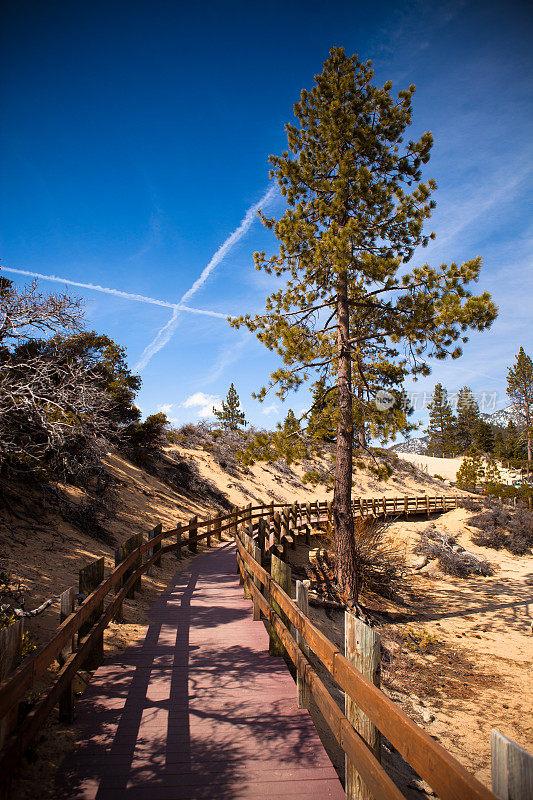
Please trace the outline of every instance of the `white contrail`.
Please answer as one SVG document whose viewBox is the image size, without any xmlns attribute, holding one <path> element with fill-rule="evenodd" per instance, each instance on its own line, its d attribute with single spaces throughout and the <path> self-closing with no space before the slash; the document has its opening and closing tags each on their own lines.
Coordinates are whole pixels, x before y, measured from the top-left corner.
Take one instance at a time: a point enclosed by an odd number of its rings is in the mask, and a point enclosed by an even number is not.
<svg viewBox="0 0 533 800">
<path fill-rule="evenodd" d="M 182 297 L 176 306 L 170 319 L 157 334 L 153 341 L 146 347 L 134 369 L 136 371 L 142 370 L 154 355 L 166 345 L 172 336 L 178 324 L 179 318 L 179 306 L 193 296 L 205 283 L 210 274 L 224 258 L 233 246 L 247 233 L 256 217 L 258 209 L 270 202 L 276 191 L 277 185 L 273 183 L 259 201 L 251 206 L 247 211 L 239 226 L 231 233 L 215 253 L 198 278 Z"/>
<path fill-rule="evenodd" d="M 218 312 L 194 308 L 182 303 L 173 303 L 157 299 L 134 293 L 130 293 L 115 289 L 89 283 L 78 282 L 67 278 L 58 277 L 54 275 L 49 275 L 31 271 L 1 266 L 0 271 L 18 274 L 87 289 L 109 294 L 115 296 L 169 308 L 176 310 L 226 319 L 228 315 Z"/>
</svg>

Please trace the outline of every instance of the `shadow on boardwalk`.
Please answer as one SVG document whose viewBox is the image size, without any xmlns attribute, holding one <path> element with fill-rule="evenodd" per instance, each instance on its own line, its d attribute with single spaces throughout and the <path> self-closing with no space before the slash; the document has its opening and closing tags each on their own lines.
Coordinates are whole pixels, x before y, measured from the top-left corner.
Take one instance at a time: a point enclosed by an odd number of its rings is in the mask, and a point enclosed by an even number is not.
<svg viewBox="0 0 533 800">
<path fill-rule="evenodd" d="M 178 574 L 171 587 L 151 610 L 151 621 L 144 643 L 129 648 L 97 671 L 78 706 L 82 742 L 70 764 L 64 766 L 58 780 L 58 798 L 113 800 L 120 798 L 163 800 L 190 798 L 284 797 L 309 791 L 317 797 L 343 797 L 341 788 L 307 712 L 295 709 L 295 688 L 283 661 L 268 656 L 268 640 L 263 624 L 250 621 L 250 603 L 244 600 L 235 574 L 234 545 L 224 545 L 197 558 L 187 572 Z M 290 779 L 291 787 L 277 793 L 277 786 Z M 325 791 L 316 793 L 309 783 L 312 778 Z"/>
</svg>

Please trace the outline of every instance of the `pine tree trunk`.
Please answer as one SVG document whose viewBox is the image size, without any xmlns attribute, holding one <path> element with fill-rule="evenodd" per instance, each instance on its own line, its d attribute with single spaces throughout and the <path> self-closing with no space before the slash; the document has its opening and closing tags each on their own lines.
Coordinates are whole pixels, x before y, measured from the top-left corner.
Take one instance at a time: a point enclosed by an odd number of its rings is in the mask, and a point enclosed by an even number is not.
<svg viewBox="0 0 533 800">
<path fill-rule="evenodd" d="M 344 592 L 349 599 L 358 600 L 358 592 L 351 495 L 353 447 L 353 423 L 351 381 L 351 364 L 350 349 L 347 343 L 349 339 L 349 312 L 347 292 L 347 273 L 340 273 L 337 286 L 337 315 L 338 329 L 337 338 L 338 370 L 338 401 L 339 411 L 336 452 L 335 481 L 333 509 L 337 570 L 337 578 L 340 590 Z"/>
</svg>

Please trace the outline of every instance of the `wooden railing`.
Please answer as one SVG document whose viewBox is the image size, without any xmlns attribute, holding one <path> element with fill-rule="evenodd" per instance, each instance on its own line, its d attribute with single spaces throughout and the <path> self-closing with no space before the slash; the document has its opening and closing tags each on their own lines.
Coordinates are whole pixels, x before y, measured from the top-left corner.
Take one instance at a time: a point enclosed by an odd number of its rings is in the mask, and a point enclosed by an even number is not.
<svg viewBox="0 0 533 800">
<path fill-rule="evenodd" d="M 279 640 L 296 669 L 300 686 L 312 696 L 322 716 L 349 760 L 363 780 L 374 800 L 401 800 L 404 796 L 385 771 L 378 760 L 332 697 L 306 655 L 307 648 L 311 650 L 339 687 L 391 743 L 416 772 L 426 781 L 442 800 L 496 800 L 495 795 L 466 770 L 450 753 L 414 722 L 376 686 L 355 668 L 327 637 L 314 625 L 265 567 L 268 562 L 268 547 L 263 546 L 264 534 L 259 524 L 255 529 L 246 518 L 236 534 L 237 558 L 246 595 L 253 600 L 253 619 L 265 619 L 271 635 Z M 280 570 L 280 560 L 271 557 L 271 572 L 277 575 L 289 572 L 286 588 L 290 587 L 290 569 Z M 447 506 L 445 497 L 435 505 L 440 511 Z M 423 502 L 411 510 L 427 510 Z"/>
<path fill-rule="evenodd" d="M 67 607 L 62 604 L 62 621 L 51 640 L 32 655 L 26 658 L 13 674 L 0 683 L 0 732 L 3 721 L 16 719 L 16 710 L 26 694 L 57 660 L 61 665 L 47 688 L 20 724 L 3 732 L 0 753 L 0 773 L 5 779 L 32 741 L 54 707 L 59 703 L 63 709 L 72 710 L 72 682 L 76 672 L 84 666 L 96 667 L 102 656 L 101 644 L 104 630 L 112 619 L 121 619 L 122 602 L 138 585 L 142 575 L 159 563 L 162 554 L 187 548 L 194 554 L 198 541 L 219 539 L 224 531 L 237 535 L 238 526 L 262 520 L 264 551 L 283 556 L 298 526 L 324 523 L 331 518 L 331 503 L 323 500 L 311 503 L 291 505 L 273 503 L 234 509 L 229 513 L 202 520 L 194 517 L 186 524 L 164 532 L 157 525 L 146 540 L 129 552 L 123 547 L 116 551 L 117 565 L 106 578 L 100 579 L 78 608 L 71 611 L 74 593 L 73 586 L 62 594 L 62 599 L 68 599 Z M 381 692 L 365 688 L 364 679 L 347 670 L 334 646 L 308 621 L 302 621 L 301 612 L 264 569 L 243 547 L 242 542 L 237 539 L 240 563 L 266 587 L 268 596 L 280 605 L 293 625 L 305 633 L 306 641 L 324 662 L 341 687 L 347 684 L 366 714 L 370 703 L 374 714 L 388 716 L 391 708 L 402 714 Z M 370 787 L 374 785 L 374 767 L 369 759 L 368 750 L 346 726 L 326 698 L 325 689 L 308 665 L 304 664 L 300 650 L 295 651 L 291 634 L 253 582 L 251 591 L 288 650 L 295 657 L 297 666 L 305 674 L 329 721 L 335 726 L 343 745 L 348 743 L 365 769 Z M 354 514 L 384 516 L 441 512 L 458 506 L 456 497 L 406 497 L 356 499 L 353 504 Z M 433 770 L 432 747 L 437 749 L 443 764 L 454 763 L 464 782 L 452 785 L 470 786 L 468 773 L 412 723 L 404 747 L 390 728 L 390 719 L 384 720 L 382 730 L 400 752 L 410 755 L 413 748 L 426 747 L 422 754 L 414 753 L 411 763 L 423 777 Z M 94 574 L 103 576 L 103 558 L 85 569 Z M 435 786 L 442 798 L 468 796 L 443 792 L 444 776 Z M 474 798 L 493 797 L 479 783 L 473 782 L 485 792 L 467 795 Z M 375 797 L 400 797 L 382 792 Z M 111 594 L 111 599 L 104 609 L 104 602 Z M 95 664 L 94 653 L 99 654 Z"/>
</svg>

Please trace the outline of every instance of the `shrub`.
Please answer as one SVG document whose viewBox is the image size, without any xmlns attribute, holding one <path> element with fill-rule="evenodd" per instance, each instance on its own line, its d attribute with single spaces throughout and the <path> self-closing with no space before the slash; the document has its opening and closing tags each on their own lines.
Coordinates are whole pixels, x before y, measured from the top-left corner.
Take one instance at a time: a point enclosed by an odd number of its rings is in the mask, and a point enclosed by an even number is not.
<svg viewBox="0 0 533 800">
<path fill-rule="evenodd" d="M 395 598 L 401 590 L 405 588 L 404 580 L 405 562 L 403 554 L 395 543 L 386 536 L 387 527 L 384 523 L 373 520 L 366 520 L 360 517 L 354 517 L 354 533 L 356 557 L 357 585 L 360 593 L 364 591 L 370 591 L 384 597 Z M 329 531 L 329 549 L 333 551 L 333 532 Z"/>
<path fill-rule="evenodd" d="M 505 548 L 514 555 L 524 555 L 530 552 L 533 545 L 533 513 L 525 509 L 519 509 L 512 511 L 503 507 L 497 507 L 485 511 L 470 520 L 470 524 L 478 528 L 479 532 L 474 535 L 473 540 L 475 544 L 495 549 Z"/>
<path fill-rule="evenodd" d="M 437 540 L 437 533 L 428 528 L 422 536 L 420 541 L 414 551 L 431 559 L 437 559 L 442 571 L 456 577 L 466 578 L 474 574 L 488 576 L 493 574 L 493 568 L 487 560 L 468 552 L 461 548 L 454 549 L 455 540 L 451 537 L 440 536 L 440 541 Z"/>
<path fill-rule="evenodd" d="M 405 631 L 404 646 L 412 652 L 421 653 L 427 653 L 433 651 L 439 643 L 438 638 L 425 629 L 411 625 L 406 627 Z"/>
<path fill-rule="evenodd" d="M 459 504 L 460 507 L 470 511 L 477 512 L 481 511 L 483 504 L 483 500 L 469 497 L 464 497 L 460 499 Z"/>
<path fill-rule="evenodd" d="M 169 421 L 163 412 L 158 413 L 148 416 L 144 422 L 132 422 L 123 429 L 121 435 L 122 447 L 133 460 L 142 464 L 158 453 L 168 441 L 168 433 Z"/>
<path fill-rule="evenodd" d="M 378 465 L 369 465 L 368 470 L 377 477 L 377 481 L 386 481 L 392 476 L 393 470 L 389 463 Z"/>
</svg>

